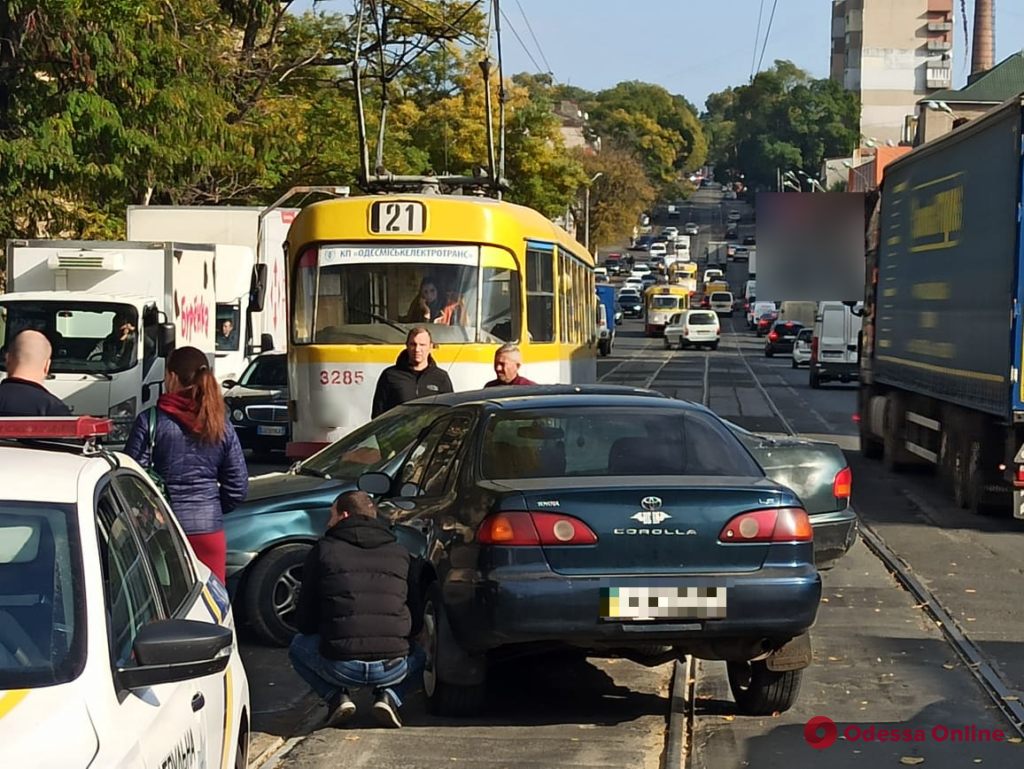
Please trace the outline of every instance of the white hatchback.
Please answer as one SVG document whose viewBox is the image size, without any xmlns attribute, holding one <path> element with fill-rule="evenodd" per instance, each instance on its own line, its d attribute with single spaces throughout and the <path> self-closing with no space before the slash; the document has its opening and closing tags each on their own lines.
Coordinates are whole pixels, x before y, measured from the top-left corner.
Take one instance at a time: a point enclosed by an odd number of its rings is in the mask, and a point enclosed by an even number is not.
<svg viewBox="0 0 1024 769">
<path fill-rule="evenodd" d="M 721 335 L 721 328 L 718 316 L 714 311 L 701 309 L 688 311 L 675 314 L 670 318 L 664 332 L 664 344 L 666 349 L 672 349 L 674 344 L 680 350 L 690 346 L 704 346 L 713 350 L 718 348 Z"/>
<path fill-rule="evenodd" d="M 800 330 L 795 340 L 792 355 L 792 368 L 795 369 L 801 366 L 808 365 L 811 359 L 813 328 L 806 327 Z"/>
<path fill-rule="evenodd" d="M 0 732 L 5 766 L 123 768 L 178 766 L 247 766 L 250 710 L 248 683 L 238 649 L 226 587 L 198 560 L 165 501 L 143 469 L 126 455 L 99 450 L 87 439 L 110 434 L 110 419 L 72 418 L 0 418 L 0 574 Z M 38 442 L 46 438 L 63 442 L 43 449 Z M 17 442 L 31 436 L 34 446 Z"/>
</svg>

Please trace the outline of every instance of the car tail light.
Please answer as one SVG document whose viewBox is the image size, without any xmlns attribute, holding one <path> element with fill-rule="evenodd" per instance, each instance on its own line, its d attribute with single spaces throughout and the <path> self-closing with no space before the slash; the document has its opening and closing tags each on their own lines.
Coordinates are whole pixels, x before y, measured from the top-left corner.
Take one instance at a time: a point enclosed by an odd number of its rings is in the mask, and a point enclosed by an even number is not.
<svg viewBox="0 0 1024 769">
<path fill-rule="evenodd" d="M 808 542 L 813 540 L 813 532 L 808 515 L 803 508 L 777 508 L 748 512 L 737 516 L 727 523 L 719 535 L 719 541 L 726 543 Z"/>
<path fill-rule="evenodd" d="M 769 340 L 774 341 L 778 340 L 778 336 L 777 332 L 773 331 L 768 335 Z"/>
<path fill-rule="evenodd" d="M 1018 466 L 1016 472 L 1014 480 L 1012 485 L 1016 488 L 1024 488 L 1024 466 Z"/>
<path fill-rule="evenodd" d="M 848 498 L 852 496 L 852 472 L 850 468 L 846 467 L 838 472 L 835 477 L 833 483 L 833 496 L 837 498 Z"/>
<path fill-rule="evenodd" d="M 477 542 L 486 545 L 515 546 L 564 545 L 590 545 L 597 542 L 597 536 L 586 524 L 575 518 L 557 513 L 501 512 L 487 517 L 481 524 L 477 532 Z"/>
</svg>

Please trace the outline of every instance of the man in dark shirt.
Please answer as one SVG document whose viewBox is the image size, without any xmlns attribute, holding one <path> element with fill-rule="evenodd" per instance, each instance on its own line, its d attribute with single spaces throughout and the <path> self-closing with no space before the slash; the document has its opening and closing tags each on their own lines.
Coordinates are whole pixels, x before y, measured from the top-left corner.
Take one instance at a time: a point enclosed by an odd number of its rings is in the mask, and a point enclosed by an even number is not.
<svg viewBox="0 0 1024 769">
<path fill-rule="evenodd" d="M 433 347 L 432 334 L 426 326 L 416 326 L 408 332 L 405 351 L 400 354 L 395 365 L 389 367 L 383 371 L 377 383 L 372 405 L 371 419 L 399 405 L 418 398 L 453 392 L 452 382 L 447 372 L 437 366 L 430 352 Z"/>
<path fill-rule="evenodd" d="M 72 412 L 62 401 L 46 390 L 43 384 L 48 375 L 51 361 L 52 347 L 45 335 L 35 330 L 24 330 L 15 336 L 8 349 L 6 356 L 7 377 L 0 382 L 0 417 L 49 416 L 53 417 L 72 416 Z"/>
<path fill-rule="evenodd" d="M 497 378 L 486 383 L 484 388 L 510 386 L 528 386 L 538 384 L 518 374 L 519 370 L 522 364 L 522 354 L 517 345 L 510 343 L 502 346 L 496 351 L 494 361 L 494 370 Z"/>
<path fill-rule="evenodd" d="M 301 588 L 295 614 L 298 632 L 290 645 L 289 656 L 296 671 L 328 705 L 326 726 L 339 726 L 355 715 L 356 707 L 349 695 L 349 688 L 374 687 L 373 714 L 381 725 L 397 728 L 402 725 L 399 715 L 402 699 L 426 660 L 421 646 L 411 641 L 423 628 L 417 563 L 384 521 L 378 519 L 376 507 L 366 492 L 353 491 L 340 494 L 334 502 L 325 535 L 313 546 L 304 563 Z"/>
</svg>

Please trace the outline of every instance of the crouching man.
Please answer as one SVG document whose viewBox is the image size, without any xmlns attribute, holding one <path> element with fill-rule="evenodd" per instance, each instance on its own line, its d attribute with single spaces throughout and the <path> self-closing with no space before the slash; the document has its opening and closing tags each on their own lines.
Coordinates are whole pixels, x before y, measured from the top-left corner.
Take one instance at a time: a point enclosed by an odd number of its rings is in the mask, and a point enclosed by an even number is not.
<svg viewBox="0 0 1024 769">
<path fill-rule="evenodd" d="M 326 726 L 339 727 L 357 712 L 349 691 L 372 686 L 374 690 L 373 714 L 381 725 L 396 728 L 402 725 L 399 713 L 403 697 L 422 671 L 425 654 L 411 639 L 421 631 L 422 613 L 414 560 L 385 522 L 379 519 L 372 499 L 361 490 L 339 494 L 333 505 L 326 533 L 312 548 L 305 562 L 296 615 L 298 632 L 290 645 L 289 656 L 296 671 L 328 705 Z"/>
</svg>

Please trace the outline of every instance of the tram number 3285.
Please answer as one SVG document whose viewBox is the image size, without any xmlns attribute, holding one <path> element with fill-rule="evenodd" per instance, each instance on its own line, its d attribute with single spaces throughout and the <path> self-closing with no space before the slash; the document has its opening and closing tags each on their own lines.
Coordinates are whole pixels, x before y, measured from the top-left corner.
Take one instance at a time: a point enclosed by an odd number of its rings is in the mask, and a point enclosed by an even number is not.
<svg viewBox="0 0 1024 769">
<path fill-rule="evenodd" d="M 319 373 L 319 380 L 321 385 L 337 385 L 346 386 L 359 385 L 364 382 L 364 372 L 360 371 L 333 369 L 335 370 L 321 370 Z"/>
</svg>

